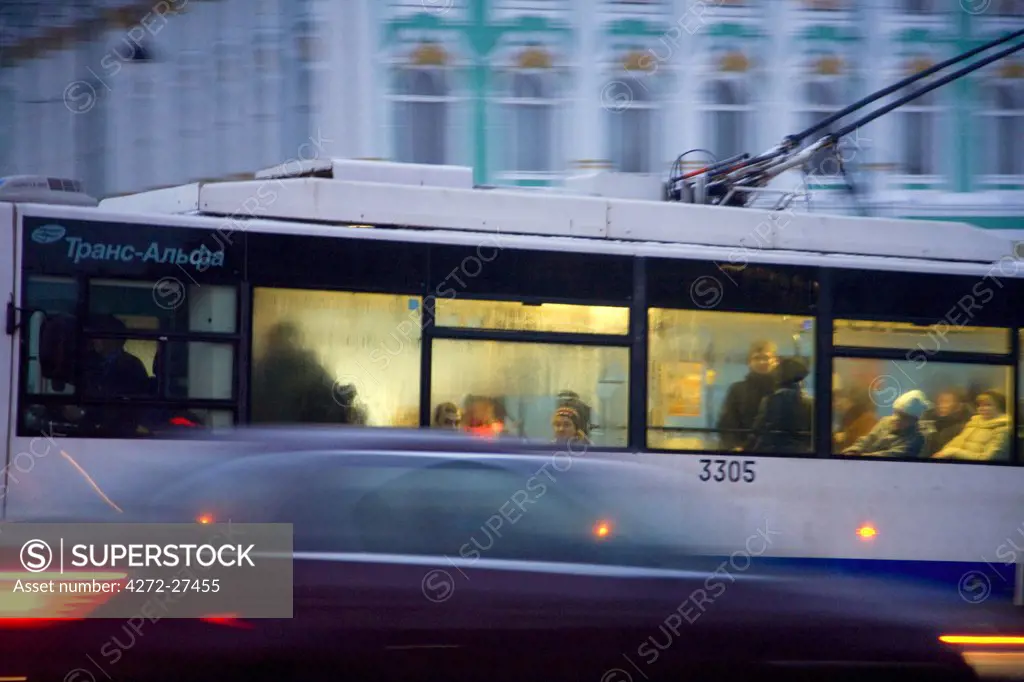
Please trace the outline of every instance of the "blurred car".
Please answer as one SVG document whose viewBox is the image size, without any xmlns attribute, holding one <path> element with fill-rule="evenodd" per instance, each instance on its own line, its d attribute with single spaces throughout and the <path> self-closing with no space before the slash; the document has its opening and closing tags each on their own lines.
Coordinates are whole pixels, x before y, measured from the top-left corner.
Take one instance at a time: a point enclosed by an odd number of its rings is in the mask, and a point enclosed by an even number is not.
<svg viewBox="0 0 1024 682">
<path fill-rule="evenodd" d="M 161 492 L 132 501 L 124 515 L 79 521 L 294 523 L 294 618 L 290 620 L 161 620 L 134 634 L 119 620 L 0 621 L 0 675 L 79 682 L 102 679 L 298 678 L 333 671 L 359 680 L 578 680 L 600 682 L 766 679 L 871 679 L 974 680 L 976 676 L 960 655 L 937 638 L 952 623 L 918 597 L 864 582 L 750 567 L 723 569 L 721 559 L 691 555 L 686 542 L 687 518 L 679 517 L 679 491 L 660 472 L 634 463 L 545 452 L 429 432 L 383 434 L 362 430 L 250 429 L 224 440 L 225 451 L 241 455 L 168 484 Z M 90 671 L 91 677 L 66 679 L 76 668 Z"/>
</svg>

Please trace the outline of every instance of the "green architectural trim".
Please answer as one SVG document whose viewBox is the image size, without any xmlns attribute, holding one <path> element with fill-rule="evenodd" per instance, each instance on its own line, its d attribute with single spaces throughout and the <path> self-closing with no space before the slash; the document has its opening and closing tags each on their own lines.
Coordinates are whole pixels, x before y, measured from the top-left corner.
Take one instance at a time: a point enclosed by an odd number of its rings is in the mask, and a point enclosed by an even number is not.
<svg viewBox="0 0 1024 682">
<path fill-rule="evenodd" d="M 606 27 L 605 34 L 609 36 L 620 37 L 637 37 L 648 38 L 652 37 L 656 38 L 666 35 L 670 29 L 670 24 L 666 21 L 649 21 L 629 19 L 612 22 Z"/>
<path fill-rule="evenodd" d="M 987 229 L 1013 229 L 1017 230 L 1024 229 L 1024 216 L 944 216 L 938 217 L 932 216 L 928 217 L 904 216 L 904 219 L 932 221 L 938 221 L 961 222 Z"/>
<path fill-rule="evenodd" d="M 390 21 L 384 27 L 384 44 L 393 44 L 401 41 L 405 32 L 458 34 L 472 52 L 469 81 L 473 129 L 470 135 L 473 142 L 472 160 L 475 184 L 489 184 L 492 161 L 490 150 L 491 139 L 488 133 L 488 98 L 495 81 L 495 70 L 491 65 L 491 55 L 507 36 L 521 34 L 525 36 L 541 34 L 558 37 L 562 40 L 572 39 L 574 31 L 571 25 L 540 16 L 522 16 L 510 21 L 494 21 L 491 12 L 492 0 L 469 0 L 464 20 L 453 12 L 441 14 L 428 12 L 422 12 L 411 17 Z M 649 27 L 653 35 L 664 35 L 669 25 L 661 23 Z"/>
<path fill-rule="evenodd" d="M 851 27 L 840 27 L 829 25 L 815 25 L 809 27 L 803 31 L 800 37 L 804 40 L 811 41 L 844 42 L 854 42 L 862 40 L 863 36 L 857 32 L 855 28 Z"/>
</svg>

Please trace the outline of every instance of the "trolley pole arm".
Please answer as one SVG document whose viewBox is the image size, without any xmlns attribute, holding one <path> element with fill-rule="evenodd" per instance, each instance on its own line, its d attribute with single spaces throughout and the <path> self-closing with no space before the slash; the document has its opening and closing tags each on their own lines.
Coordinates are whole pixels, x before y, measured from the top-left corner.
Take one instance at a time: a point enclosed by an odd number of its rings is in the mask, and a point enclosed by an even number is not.
<svg viewBox="0 0 1024 682">
<path fill-rule="evenodd" d="M 945 76 L 905 96 L 900 98 L 861 118 L 851 123 L 835 133 L 829 136 L 836 140 L 853 132 L 883 115 L 912 101 L 934 90 L 1007 56 L 1024 49 L 1024 41 L 1021 44 L 1005 49 L 970 65 Z"/>
<path fill-rule="evenodd" d="M 806 129 L 787 138 L 795 145 L 800 143 L 809 136 L 827 127 L 836 121 L 880 99 L 913 83 L 997 46 L 1015 39 L 1024 35 L 1024 28 L 989 42 L 926 69 L 871 94 L 826 117 Z"/>
</svg>

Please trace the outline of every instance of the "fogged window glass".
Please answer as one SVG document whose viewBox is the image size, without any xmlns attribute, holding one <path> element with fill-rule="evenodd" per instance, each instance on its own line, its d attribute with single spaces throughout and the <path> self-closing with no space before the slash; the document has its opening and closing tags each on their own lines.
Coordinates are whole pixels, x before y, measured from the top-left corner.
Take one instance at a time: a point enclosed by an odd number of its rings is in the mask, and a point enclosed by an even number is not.
<svg viewBox="0 0 1024 682">
<path fill-rule="evenodd" d="M 833 449 L 840 454 L 884 457 L 1003 461 L 1008 459 L 1013 428 L 1012 407 L 1014 403 L 1011 368 L 968 364 L 837 358 L 834 362 L 833 397 Z"/>
<path fill-rule="evenodd" d="M 341 423 L 412 427 L 419 425 L 419 387 L 421 327 L 421 300 L 415 296 L 256 288 L 254 298 L 252 392 L 252 421 L 263 423 Z"/>
<path fill-rule="evenodd" d="M 912 360 L 926 357 L 939 352 L 964 352 L 1004 354 L 1009 352 L 1010 341 L 1009 330 L 997 328 L 983 328 L 958 326 L 968 319 L 962 312 L 959 318 L 952 318 L 950 323 L 941 322 L 929 325 L 916 325 L 908 323 L 843 320 L 835 320 L 833 345 L 872 348 L 908 349 L 907 359 Z"/>
<path fill-rule="evenodd" d="M 431 410 L 447 407 L 460 409 L 462 428 L 481 435 L 508 434 L 537 440 L 587 442 L 606 447 L 624 447 L 627 439 L 629 351 L 625 348 L 591 347 L 552 344 L 446 340 L 433 341 Z"/>
<path fill-rule="evenodd" d="M 1021 357 L 1019 358 L 1018 375 L 1023 386 L 1018 387 L 1017 400 L 1017 432 L 1021 442 L 1020 446 L 1023 453 L 1024 451 L 1024 426 L 1021 425 L 1024 420 L 1024 402 L 1021 398 L 1024 393 L 1024 331 L 1021 331 L 1019 341 L 1021 345 Z"/>
<path fill-rule="evenodd" d="M 667 449 L 744 451 L 793 454 L 811 452 L 813 444 L 813 319 L 793 316 L 655 309 L 649 311 L 650 354 L 649 359 L 649 419 L 648 446 Z"/>
<path fill-rule="evenodd" d="M 437 299 L 435 311 L 437 326 L 518 331 L 534 331 L 625 335 L 629 333 L 629 308 L 559 304 L 528 305 L 518 302 L 481 301 L 456 299 Z"/>
</svg>

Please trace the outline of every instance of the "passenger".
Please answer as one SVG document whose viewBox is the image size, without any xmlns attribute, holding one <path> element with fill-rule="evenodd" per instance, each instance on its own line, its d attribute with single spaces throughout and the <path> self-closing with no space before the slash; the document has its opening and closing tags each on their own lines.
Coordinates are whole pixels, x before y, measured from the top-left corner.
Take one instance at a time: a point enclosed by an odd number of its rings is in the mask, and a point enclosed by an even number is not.
<svg viewBox="0 0 1024 682">
<path fill-rule="evenodd" d="M 575 444 L 580 443 L 587 444 L 591 443 L 584 427 L 582 416 L 575 408 L 568 406 L 561 406 L 555 412 L 552 422 L 554 433 L 554 442 L 561 444 Z"/>
<path fill-rule="evenodd" d="M 937 395 L 935 408 L 926 413 L 922 420 L 928 420 L 935 431 L 929 436 L 928 448 L 930 453 L 936 453 L 940 451 L 956 436 L 962 431 L 972 416 L 972 412 L 964 399 L 964 394 L 960 389 L 951 388 L 941 392 Z"/>
<path fill-rule="evenodd" d="M 92 339 L 90 348 L 86 355 L 83 378 L 86 392 L 95 397 L 141 396 L 151 393 L 152 386 L 148 372 L 140 359 L 124 350 L 126 339 L 107 339 Z M 110 332 L 127 332 L 127 327 L 118 317 L 111 315 L 104 315 L 95 319 L 92 325 L 99 330 Z"/>
<path fill-rule="evenodd" d="M 837 430 L 833 437 L 834 445 L 834 451 L 841 452 L 850 447 L 874 428 L 878 421 L 875 407 L 866 388 L 851 388 L 838 391 L 834 403 L 834 411 L 837 416 L 838 425 Z"/>
<path fill-rule="evenodd" d="M 1001 392 L 990 390 L 979 393 L 976 402 L 978 413 L 969 420 L 964 429 L 937 453 L 933 458 L 951 458 L 973 460 L 994 460 L 1007 458 L 1009 453 L 1010 423 L 1006 410 L 1006 398 Z"/>
<path fill-rule="evenodd" d="M 92 339 L 83 362 L 83 382 L 84 394 L 90 397 L 117 399 L 124 401 L 129 398 L 150 395 L 153 387 L 148 372 L 140 359 L 125 350 L 126 339 Z M 132 407 L 110 406 L 91 406 L 84 408 L 69 406 L 64 409 L 64 416 L 71 421 L 86 424 L 104 433 L 119 436 L 131 436 L 138 432 L 143 414 Z M 98 330 L 108 332 L 126 332 L 128 327 L 114 315 L 103 315 L 92 320 L 92 326 Z"/>
<path fill-rule="evenodd" d="M 496 438 L 504 433 L 504 421 L 498 418 L 499 408 L 492 399 L 481 396 L 469 396 L 466 400 L 464 413 L 466 423 L 465 428 L 470 434 L 490 439 Z"/>
<path fill-rule="evenodd" d="M 852 446 L 844 450 L 842 454 L 858 454 L 898 458 L 913 458 L 921 455 L 925 445 L 925 436 L 922 432 L 922 427 L 919 422 L 922 415 L 931 406 L 924 393 L 919 390 L 912 390 L 898 397 L 893 405 L 894 415 L 881 419 L 869 434 L 861 438 Z"/>
<path fill-rule="evenodd" d="M 445 402 L 438 405 L 435 410 L 433 420 L 433 428 L 458 429 L 461 423 L 461 414 L 459 408 L 453 403 L 449 402 Z"/>
<path fill-rule="evenodd" d="M 753 426 L 753 431 L 744 449 L 750 451 L 770 453 L 789 452 L 809 452 L 812 448 L 813 400 L 803 391 L 801 383 L 810 372 L 802 360 L 795 358 L 781 358 L 775 372 L 778 387 L 775 392 L 764 400 Z"/>
<path fill-rule="evenodd" d="M 357 403 L 356 390 L 351 386 L 339 386 L 318 360 L 315 352 L 302 346 L 299 330 L 291 323 L 283 322 L 274 326 L 268 333 L 266 350 L 252 368 L 252 422 L 259 423 L 293 424 L 298 423 L 357 424 L 366 422 L 366 412 Z"/>
<path fill-rule="evenodd" d="M 763 400 L 773 393 L 775 388 L 775 379 L 773 372 L 777 363 L 777 347 L 769 341 L 760 340 L 751 345 L 748 355 L 749 374 L 742 380 L 734 383 L 729 387 L 716 428 L 719 432 L 720 446 L 721 450 L 740 450 L 747 441 Z"/>
<path fill-rule="evenodd" d="M 579 414 L 582 421 L 582 429 L 584 433 L 588 435 L 592 425 L 591 416 L 591 408 L 580 397 L 577 393 L 566 389 L 558 394 L 558 407 L 570 407 L 576 410 Z"/>
</svg>

